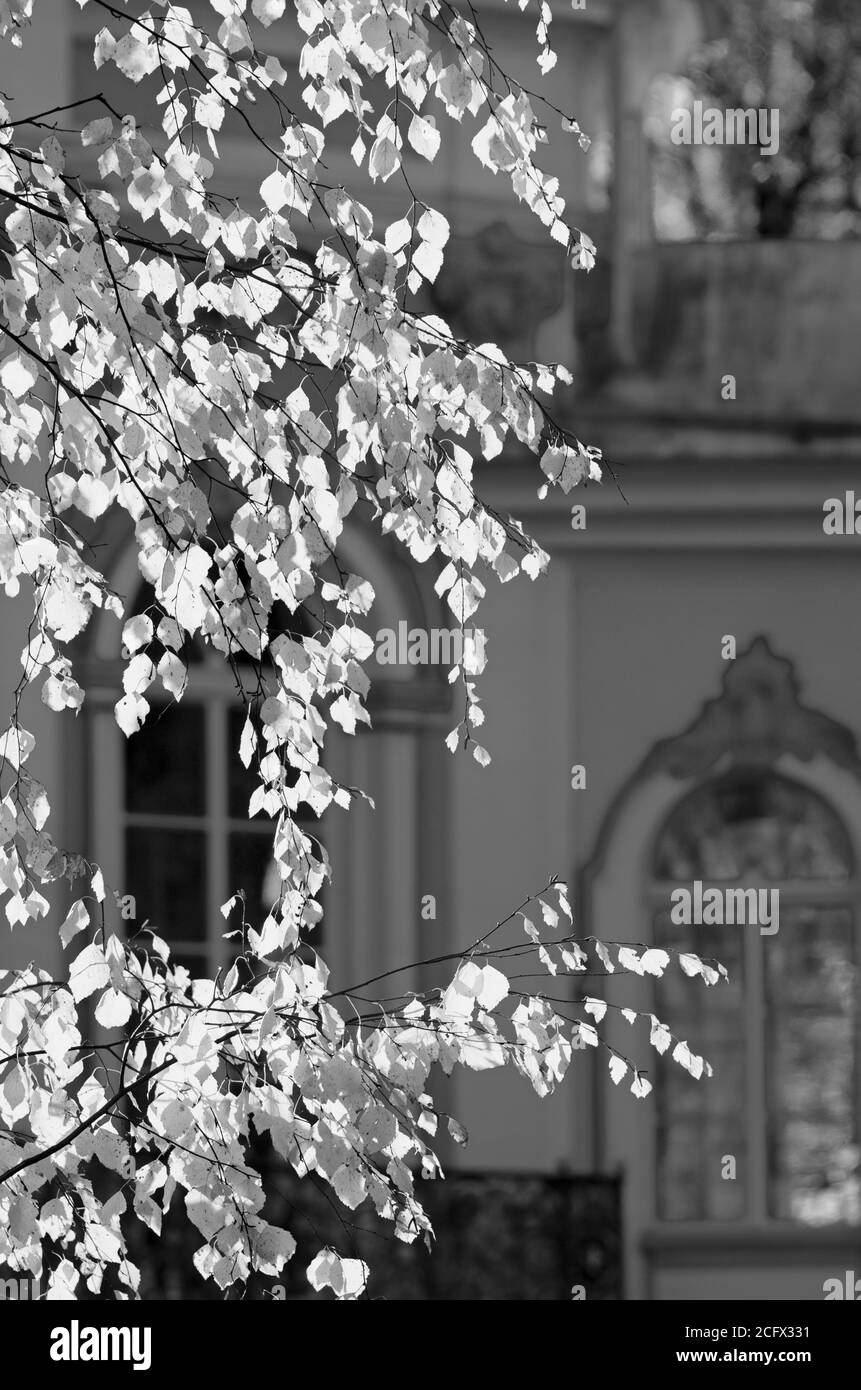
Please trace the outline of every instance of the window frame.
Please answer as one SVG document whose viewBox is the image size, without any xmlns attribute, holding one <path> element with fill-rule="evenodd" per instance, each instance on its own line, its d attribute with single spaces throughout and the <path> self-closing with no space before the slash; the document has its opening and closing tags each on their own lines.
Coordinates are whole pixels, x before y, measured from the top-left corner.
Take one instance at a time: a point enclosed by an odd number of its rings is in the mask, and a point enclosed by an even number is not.
<svg viewBox="0 0 861 1390">
<path fill-rule="evenodd" d="M 223 934 L 237 929 L 238 915 L 225 919 L 220 910 L 235 891 L 230 879 L 230 840 L 233 835 L 273 836 L 275 825 L 259 817 L 243 819 L 230 815 L 228 736 L 230 712 L 242 707 L 230 669 L 223 658 L 208 647 L 199 650 L 201 659 L 191 666 L 189 686 L 180 703 L 158 693 L 155 683 L 148 694 L 152 710 L 175 707 L 199 709 L 204 722 L 204 751 L 207 779 L 202 813 L 176 815 L 128 810 L 124 737 L 116 725 L 113 709 L 117 696 L 117 689 L 101 685 L 88 691 L 90 742 L 88 761 L 90 776 L 99 791 L 91 800 L 93 842 L 101 847 L 107 882 L 122 898 L 127 881 L 126 833 L 134 827 L 199 831 L 205 835 L 205 936 L 199 940 L 175 939 L 154 919 L 151 928 L 167 940 L 173 956 L 198 957 L 210 978 L 232 958 L 231 946 Z M 248 903 L 245 913 L 251 926 L 262 923 L 261 905 Z M 311 823 L 300 817 L 303 829 L 320 839 L 324 817 Z M 136 904 L 137 920 L 129 925 L 138 929 L 147 916 L 145 903 Z M 98 775 L 93 774 L 98 759 Z"/>
<path fill-rule="evenodd" d="M 746 1177 L 745 1200 L 739 1215 L 731 1218 L 704 1217 L 672 1219 L 661 1214 L 661 1160 L 658 1122 L 655 1126 L 651 1192 L 653 1221 L 664 1230 L 715 1230 L 720 1223 L 735 1229 L 751 1226 L 813 1230 L 846 1225 L 846 1218 L 817 1225 L 771 1214 L 769 1199 L 772 1178 L 768 1170 L 771 1127 L 769 1092 L 768 1006 L 764 952 L 769 938 L 747 927 L 733 926 L 728 929 L 741 932 L 743 1053 L 745 1082 L 744 1119 Z M 856 844 L 841 813 L 823 793 L 809 784 L 770 766 L 743 770 L 779 778 L 824 805 L 841 828 L 853 860 L 846 880 L 806 878 L 757 880 L 755 884 L 748 875 L 739 879 L 699 879 L 704 893 L 710 888 L 779 888 L 781 909 L 797 907 L 844 909 L 850 914 L 853 955 L 856 972 L 861 980 L 861 882 Z M 656 914 L 668 910 L 672 892 L 681 886 L 678 880 L 657 879 L 649 875 L 643 897 L 650 924 L 649 940 L 654 940 Z M 722 779 L 719 773 L 695 781 L 665 810 L 652 840 L 647 863 L 651 871 L 661 837 L 679 809 L 693 794 Z M 861 1148 L 861 1001 L 854 1016 L 854 1143 Z M 656 980 L 651 991 L 653 1005 L 659 1014 Z M 656 1077 L 656 1093 L 664 1078 Z M 662 1020 L 672 1028 L 672 1019 Z"/>
</svg>

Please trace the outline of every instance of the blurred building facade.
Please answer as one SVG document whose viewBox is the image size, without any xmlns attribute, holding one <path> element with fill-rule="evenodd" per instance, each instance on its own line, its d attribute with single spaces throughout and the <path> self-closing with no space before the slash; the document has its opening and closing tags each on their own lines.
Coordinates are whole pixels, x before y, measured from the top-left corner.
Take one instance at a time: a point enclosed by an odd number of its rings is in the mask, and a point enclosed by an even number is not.
<svg viewBox="0 0 861 1390">
<path fill-rule="evenodd" d="M 491 766 L 449 756 L 441 741 L 457 717 L 440 668 L 379 667 L 372 696 L 373 732 L 332 746 L 335 769 L 377 801 L 327 821 L 324 835 L 336 872 L 327 896 L 324 954 L 343 983 L 468 943 L 556 872 L 571 881 L 581 935 L 676 946 L 723 960 L 731 982 L 713 990 L 686 978 L 590 980 L 587 992 L 658 1015 L 715 1065 L 715 1078 L 695 1082 L 611 1009 L 605 1023 L 613 1046 L 647 1066 L 656 1091 L 645 1102 L 616 1087 L 590 1049 L 576 1054 L 565 1086 L 541 1103 L 514 1074 L 467 1076 L 451 1083 L 445 1104 L 469 1129 L 460 1169 L 621 1178 L 624 1298 L 821 1299 L 825 1280 L 861 1266 L 859 960 L 861 956 L 861 653 L 853 611 L 861 537 L 826 533 L 823 505 L 858 488 L 861 433 L 861 243 L 848 239 L 660 239 L 655 213 L 654 91 L 720 23 L 720 6 L 697 0 L 590 0 L 554 17 L 558 62 L 547 91 L 594 139 L 587 156 L 570 137 L 552 139 L 548 156 L 575 222 L 599 244 L 599 263 L 589 276 L 567 272 L 559 251 L 468 151 L 470 133 L 451 128 L 448 152 L 421 173 L 420 195 L 449 216 L 454 236 L 434 304 L 461 331 L 528 359 L 568 361 L 577 380 L 560 411 L 582 441 L 601 446 L 610 465 L 602 485 L 539 502 L 536 463 L 509 453 L 479 469 L 486 500 L 520 519 L 553 556 L 547 577 L 489 589 L 481 611 L 490 663 L 482 683 Z M 241 879 L 260 894 L 266 869 L 266 838 L 242 819 L 242 791 L 230 764 L 230 686 L 216 664 L 201 661 L 182 704 L 142 753 L 127 747 L 111 716 L 121 670 L 117 623 L 95 623 L 80 660 L 89 699 L 79 718 L 26 711 L 39 743 L 38 771 L 55 794 L 54 838 L 98 861 L 190 960 L 215 961 L 220 905 Z M 42 109 L 91 94 L 102 82 L 89 57 L 103 14 L 56 0 L 39 0 L 38 43 L 26 43 L 11 93 Z M 345 564 L 375 584 L 377 628 L 448 626 L 431 581 L 359 526 L 346 535 Z M 769 936 L 750 926 L 678 927 L 669 920 L 670 892 L 693 883 L 780 889 L 780 931 Z M 493 2 L 482 7 L 498 61 L 533 86 L 534 14 Z M 223 140 L 221 183 L 252 201 L 268 168 L 240 141 Z M 0 608 L 4 703 L 8 709 L 27 618 L 21 602 Z M 138 584 L 133 552 L 107 529 L 104 540 L 114 587 L 133 602 Z M 383 225 L 404 213 L 395 181 L 365 196 Z M 363 195 L 347 152 L 352 136 L 331 157 L 331 172 Z M 33 937 L 13 936 L 4 957 L 17 965 L 34 955 Z M 436 919 L 421 918 L 424 896 L 436 897 Z M 585 526 L 572 526 L 573 503 L 585 505 Z M 573 766 L 585 768 L 585 787 L 572 789 Z"/>
</svg>

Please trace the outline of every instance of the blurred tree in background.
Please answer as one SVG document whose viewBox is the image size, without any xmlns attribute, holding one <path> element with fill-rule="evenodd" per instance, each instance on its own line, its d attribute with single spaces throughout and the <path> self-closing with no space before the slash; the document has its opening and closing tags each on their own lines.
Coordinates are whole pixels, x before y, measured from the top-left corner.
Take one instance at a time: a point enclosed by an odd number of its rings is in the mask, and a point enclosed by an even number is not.
<svg viewBox="0 0 861 1390">
<path fill-rule="evenodd" d="M 856 238 L 861 230 L 861 7 L 854 0 L 715 0 L 704 6 L 707 40 L 692 53 L 680 73 L 660 77 L 654 85 L 645 121 L 652 152 L 652 201 L 656 235 L 663 240 L 768 237 L 826 239 Z M 670 139 L 671 111 L 697 102 L 716 108 L 779 111 L 779 146 L 773 155 L 761 156 L 759 145 L 673 145 Z"/>
</svg>

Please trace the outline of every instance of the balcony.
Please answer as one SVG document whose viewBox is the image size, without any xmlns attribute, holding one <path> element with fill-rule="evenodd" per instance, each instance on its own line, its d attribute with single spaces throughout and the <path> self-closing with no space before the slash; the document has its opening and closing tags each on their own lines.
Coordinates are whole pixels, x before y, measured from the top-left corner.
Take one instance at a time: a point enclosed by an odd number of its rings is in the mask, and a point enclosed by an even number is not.
<svg viewBox="0 0 861 1390">
<path fill-rule="evenodd" d="M 861 246 L 858 242 L 762 241 L 752 242 L 673 243 L 639 248 L 632 253 L 629 307 L 621 319 L 630 363 L 627 370 L 614 375 L 606 388 L 610 397 L 636 411 L 653 414 L 772 426 L 803 425 L 842 433 L 861 422 Z M 721 392 L 727 376 L 735 377 L 735 399 Z"/>
</svg>

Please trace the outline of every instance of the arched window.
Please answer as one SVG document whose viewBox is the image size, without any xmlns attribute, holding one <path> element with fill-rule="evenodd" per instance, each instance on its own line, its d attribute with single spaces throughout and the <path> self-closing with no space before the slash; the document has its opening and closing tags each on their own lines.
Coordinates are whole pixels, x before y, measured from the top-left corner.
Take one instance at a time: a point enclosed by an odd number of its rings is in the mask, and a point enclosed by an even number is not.
<svg viewBox="0 0 861 1390">
<path fill-rule="evenodd" d="M 232 668 L 222 655 L 202 643 L 187 643 L 181 654 L 190 669 L 190 683 L 179 704 L 154 685 L 146 695 L 152 707 L 143 727 L 123 745 L 118 835 L 122 892 L 133 900 L 138 926 L 146 919 L 171 944 L 172 958 L 196 973 L 212 974 L 236 954 L 223 934 L 237 925 L 232 917 L 227 923 L 218 909 L 236 892 L 244 893 L 246 921 L 257 929 L 279 895 L 279 882 L 272 855 L 274 821 L 263 813 L 248 819 L 249 800 L 258 783 L 254 766 L 245 769 L 237 754 L 248 703 L 258 703 L 276 681 L 271 661 L 240 658 Z M 279 631 L 301 636 L 305 623 L 278 604 L 273 612 L 269 639 Z M 151 587 L 142 586 L 129 613 L 148 613 L 156 627 L 162 614 Z M 322 823 L 307 806 L 300 806 L 296 818 L 305 833 L 319 841 Z M 154 640 L 148 653 L 156 663 L 161 652 Z M 320 944 L 320 931 L 313 932 L 313 945 Z"/>
<path fill-rule="evenodd" d="M 248 798 L 257 781 L 253 769 L 245 772 L 236 754 L 245 706 L 227 661 L 206 644 L 192 644 L 182 653 L 189 666 L 189 683 L 179 704 L 163 694 L 157 681 L 146 693 L 152 708 L 143 727 L 127 741 L 117 726 L 113 708 L 122 691 L 121 625 L 106 613 L 93 626 L 77 662 L 87 696 L 82 719 L 71 728 L 63 760 L 67 770 L 67 817 L 88 857 L 102 867 L 114 919 L 110 890 L 135 901 L 122 912 L 130 934 L 148 919 L 182 961 L 211 975 L 237 946 L 223 935 L 238 926 L 238 912 L 226 923 L 219 910 L 237 888 L 244 889 L 248 924 L 259 925 L 279 890 L 270 859 L 273 825 L 262 815 L 248 820 Z M 342 786 L 367 792 L 375 806 L 355 794 L 349 813 L 333 806 L 321 819 L 299 807 L 301 829 L 324 846 L 334 870 L 318 898 L 327 916 L 308 935 L 309 945 L 321 947 L 333 979 L 356 980 L 433 952 L 423 938 L 439 929 L 418 919 L 414 906 L 429 883 L 445 898 L 445 848 L 435 833 L 446 805 L 448 764 L 430 755 L 449 725 L 452 692 L 444 666 L 378 665 L 370 660 L 366 668 L 372 682 L 367 704 L 373 727 L 359 725 L 353 738 L 331 723 L 326 736 L 323 764 Z M 400 621 L 426 630 L 445 618 L 430 578 L 418 583 L 408 562 L 358 523 L 343 538 L 342 565 L 371 582 L 377 598 L 370 627 L 397 631 Z M 135 548 L 117 545 L 110 576 L 128 617 L 154 604 L 153 591 L 142 589 Z M 254 697 L 266 667 L 248 660 L 240 674 L 247 697 Z M 292 617 L 277 604 L 269 636 L 306 623 L 302 610 Z"/>
<path fill-rule="evenodd" d="M 811 1224 L 857 1221 L 861 1215 L 857 1147 L 859 1138 L 858 991 L 859 935 L 854 856 L 844 824 L 822 798 L 807 787 L 767 768 L 739 766 L 685 794 L 665 820 L 654 842 L 650 896 L 656 944 L 719 959 L 728 969 L 729 981 L 702 997 L 676 969 L 655 983 L 655 1012 L 679 1038 L 692 1039 L 714 1067 L 714 1077 L 695 1081 L 675 1065 L 657 1068 L 657 1216 L 665 1221 L 764 1221 L 779 1219 Z M 678 926 L 670 917 L 671 892 L 699 883 L 703 888 L 762 890 L 777 894 L 778 930 L 760 923 Z"/>
</svg>

